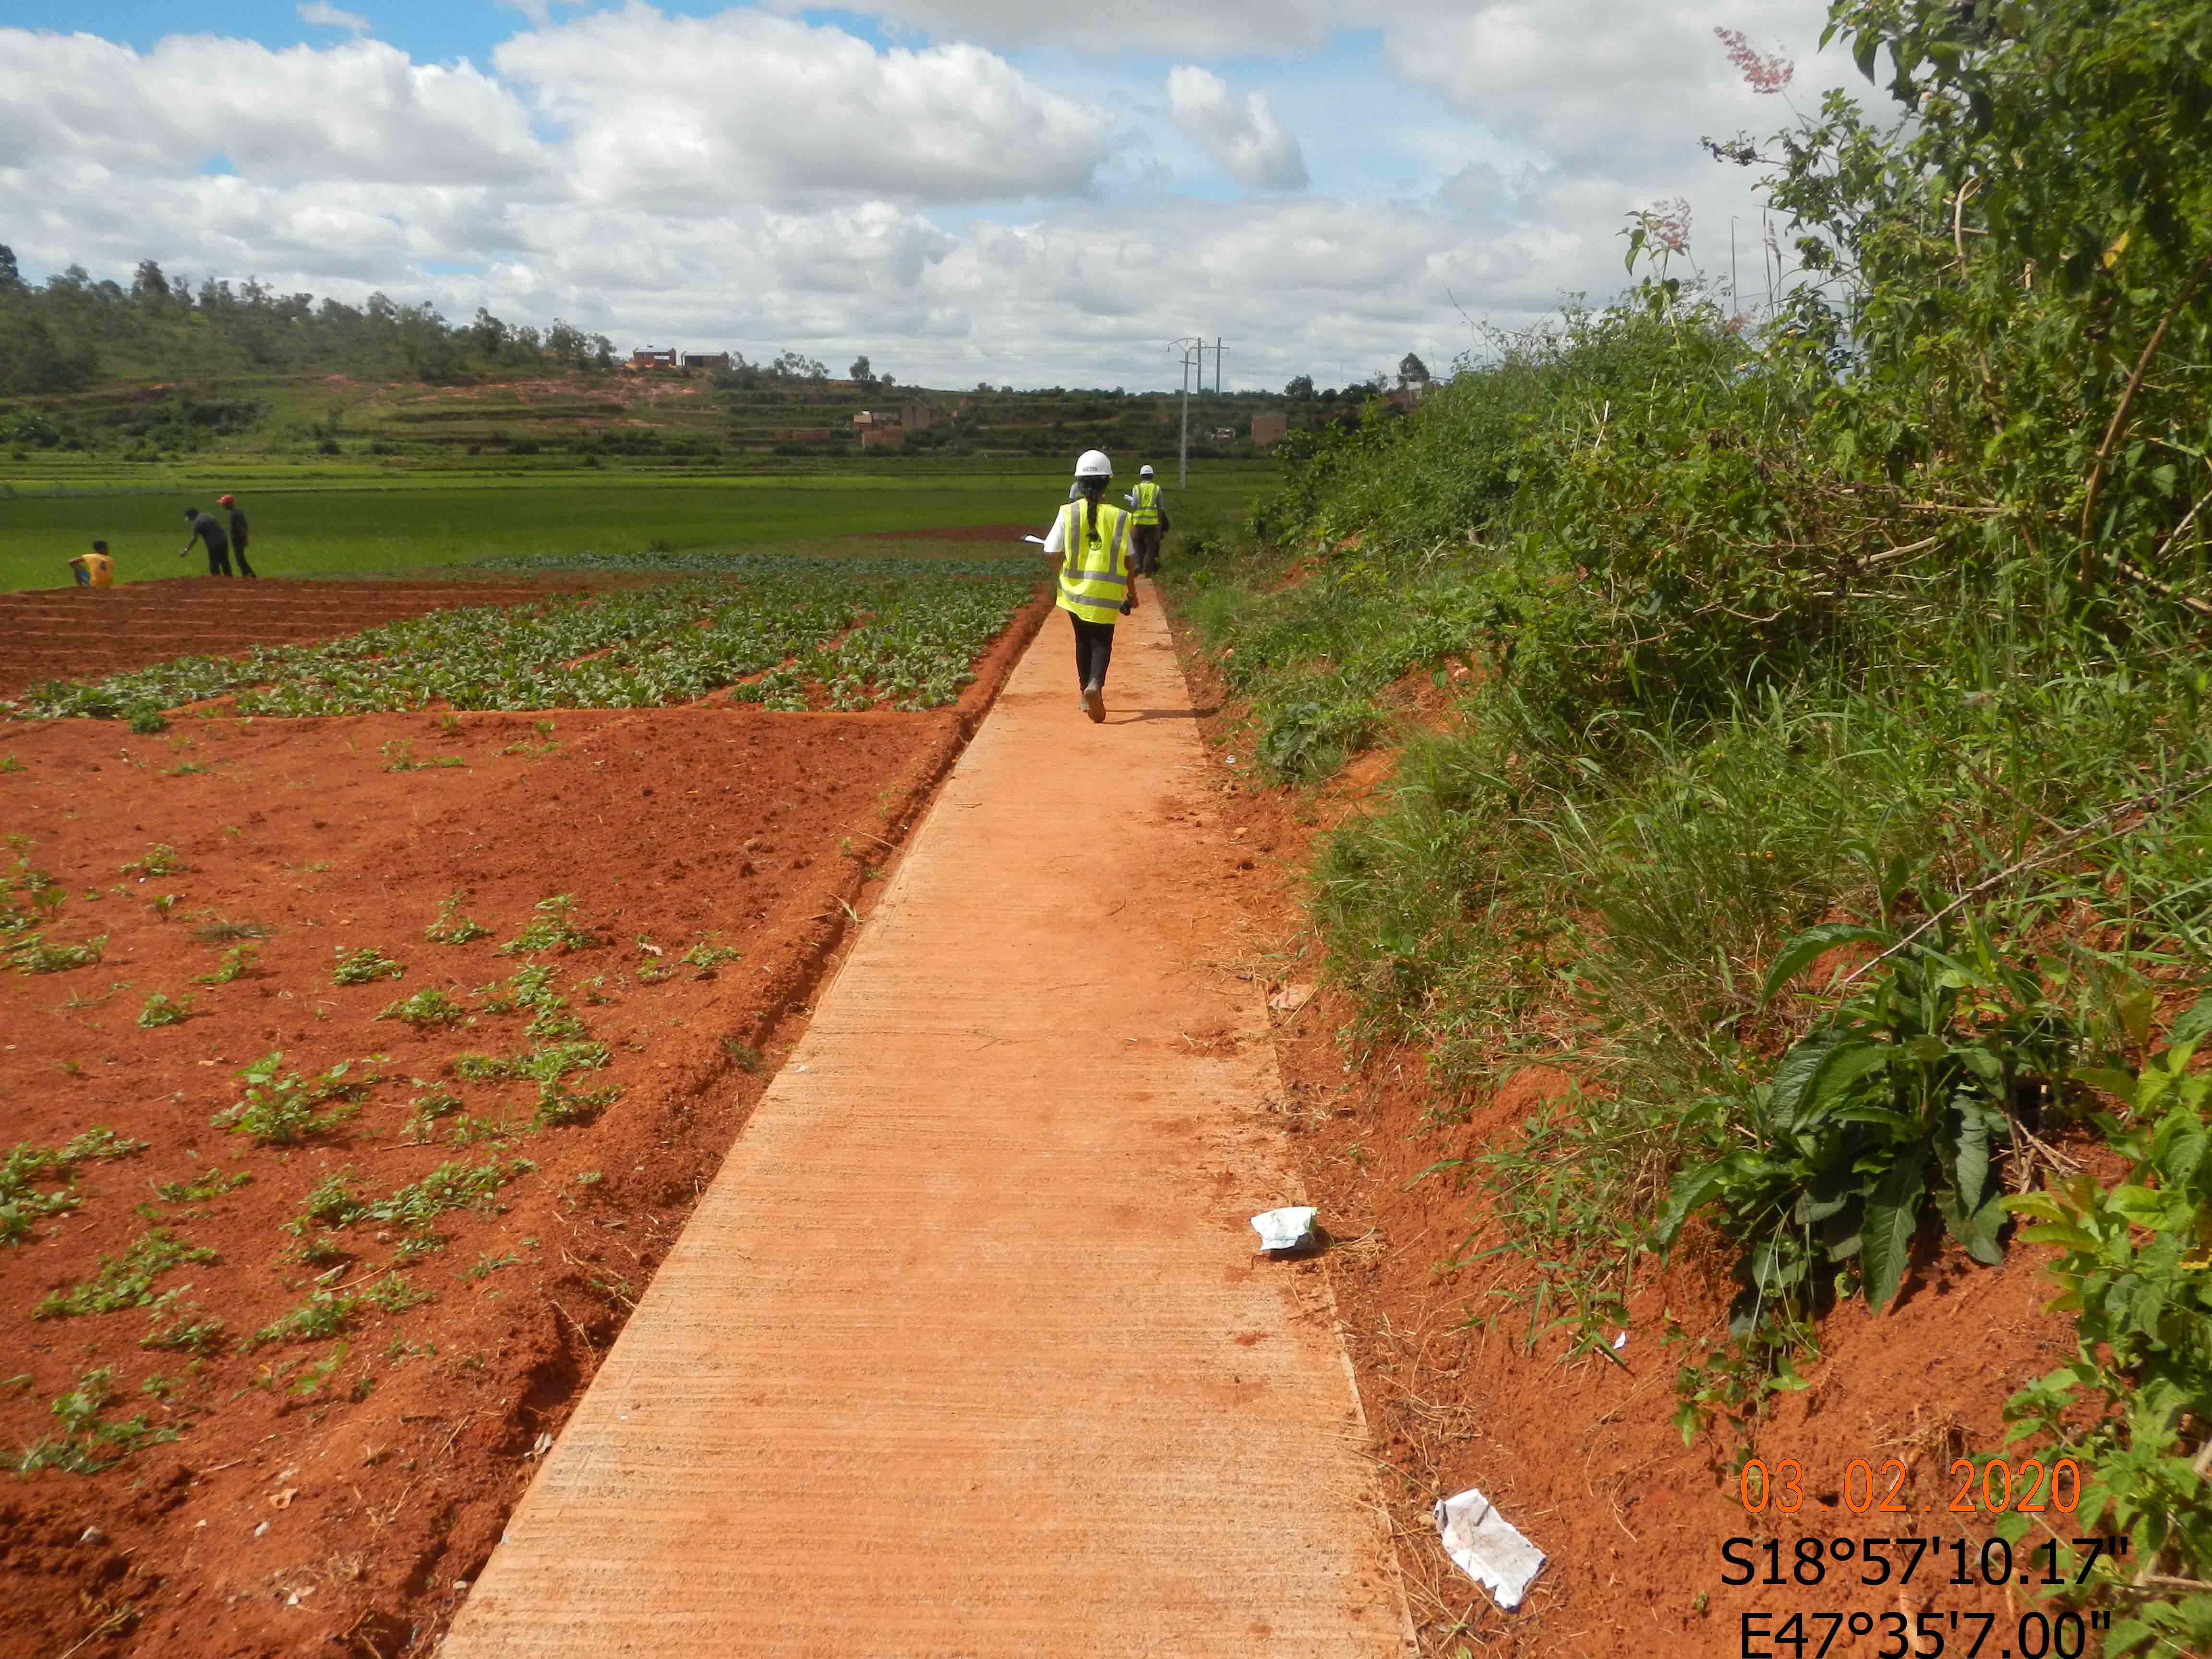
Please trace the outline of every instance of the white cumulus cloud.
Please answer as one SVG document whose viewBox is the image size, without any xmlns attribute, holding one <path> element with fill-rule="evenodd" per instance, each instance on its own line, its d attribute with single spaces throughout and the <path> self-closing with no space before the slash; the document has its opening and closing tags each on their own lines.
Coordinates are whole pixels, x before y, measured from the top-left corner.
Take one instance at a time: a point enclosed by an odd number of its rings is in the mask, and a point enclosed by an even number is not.
<svg viewBox="0 0 2212 1659">
<path fill-rule="evenodd" d="M 295 8 L 300 20 L 311 27 L 339 28 L 358 36 L 370 33 L 372 26 L 367 17 L 328 3 L 328 0 L 304 0 Z"/>
<path fill-rule="evenodd" d="M 1230 178 L 1249 190 L 1286 191 L 1304 189 L 1310 180 L 1298 140 L 1276 123 L 1263 92 L 1251 92 L 1240 100 L 1225 80 L 1194 64 L 1173 67 L 1167 78 L 1168 106 L 1172 119 L 1185 136 L 1201 145 Z"/>
<path fill-rule="evenodd" d="M 880 50 L 845 32 L 741 9 L 703 18 L 672 16 L 635 4 L 519 35 L 500 46 L 494 60 L 502 76 L 527 88 L 538 113 L 566 131 L 579 192 L 604 199 L 790 202 L 869 197 L 942 204 L 1081 191 L 1108 155 L 1113 125 L 1103 112 L 1047 90 L 989 52 L 968 45 Z"/>
</svg>

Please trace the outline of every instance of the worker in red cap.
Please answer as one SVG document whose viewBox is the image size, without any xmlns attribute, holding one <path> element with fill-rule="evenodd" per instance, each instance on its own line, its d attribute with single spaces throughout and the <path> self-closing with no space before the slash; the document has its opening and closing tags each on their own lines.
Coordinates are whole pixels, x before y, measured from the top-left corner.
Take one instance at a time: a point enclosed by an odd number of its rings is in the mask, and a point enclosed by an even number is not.
<svg viewBox="0 0 2212 1659">
<path fill-rule="evenodd" d="M 230 541 L 240 574 L 249 579 L 256 576 L 246 556 L 248 536 L 246 516 L 236 506 L 234 495 L 226 494 L 218 497 L 218 505 L 227 510 L 229 522 Z"/>
</svg>

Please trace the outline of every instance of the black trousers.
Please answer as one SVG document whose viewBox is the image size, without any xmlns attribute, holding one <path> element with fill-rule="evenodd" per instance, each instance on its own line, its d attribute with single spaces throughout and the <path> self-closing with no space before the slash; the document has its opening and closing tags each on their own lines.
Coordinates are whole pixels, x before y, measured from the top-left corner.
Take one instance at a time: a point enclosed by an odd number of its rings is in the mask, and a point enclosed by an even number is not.
<svg viewBox="0 0 2212 1659">
<path fill-rule="evenodd" d="M 1073 625 L 1077 667 L 1079 689 L 1095 684 L 1103 685 L 1110 659 L 1115 629 L 1115 624 L 1087 622 L 1069 613 Z"/>
<path fill-rule="evenodd" d="M 230 551 L 227 544 L 210 544 L 207 548 L 210 575 L 228 577 L 232 574 L 230 562 Z"/>
<path fill-rule="evenodd" d="M 1158 525 L 1141 526 L 1133 526 L 1131 534 L 1132 568 L 1135 573 L 1151 576 L 1158 574 L 1163 532 Z"/>
<path fill-rule="evenodd" d="M 241 542 L 234 544 L 233 552 L 239 575 L 252 579 L 257 575 L 247 561 L 246 544 Z"/>
</svg>

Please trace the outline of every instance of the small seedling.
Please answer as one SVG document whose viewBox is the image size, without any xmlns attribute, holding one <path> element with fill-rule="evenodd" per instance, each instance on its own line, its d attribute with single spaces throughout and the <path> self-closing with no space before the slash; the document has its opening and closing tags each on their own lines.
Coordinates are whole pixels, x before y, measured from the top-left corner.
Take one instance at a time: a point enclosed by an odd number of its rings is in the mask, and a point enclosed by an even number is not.
<svg viewBox="0 0 2212 1659">
<path fill-rule="evenodd" d="M 179 899 L 179 895 L 173 893 L 165 893 L 150 901 L 148 907 L 159 919 L 165 921 Z"/>
<path fill-rule="evenodd" d="M 457 1024 L 469 1017 L 467 1009 L 435 988 L 428 988 L 390 1004 L 376 1017 L 379 1020 L 396 1020 L 416 1028 Z"/>
<path fill-rule="evenodd" d="M 412 740 L 396 739 L 380 745 L 380 752 L 386 757 L 386 763 L 383 769 L 388 772 L 401 773 L 428 769 L 465 768 L 467 763 L 459 757 L 445 756 L 420 760 L 414 757 Z"/>
<path fill-rule="evenodd" d="M 720 1040 L 720 1047 L 742 1073 L 750 1075 L 757 1073 L 763 1059 L 758 1050 L 736 1036 L 726 1036 Z"/>
<path fill-rule="evenodd" d="M 150 708 L 140 708 L 128 716 L 128 727 L 132 732 L 141 735 L 156 735 L 168 729 L 169 722 L 160 709 Z"/>
<path fill-rule="evenodd" d="M 492 930 L 459 911 L 463 896 L 455 892 L 442 902 L 438 916 L 426 929 L 423 936 L 426 941 L 440 945 L 459 945 L 490 934 Z"/>
<path fill-rule="evenodd" d="M 572 896 L 562 894 L 550 896 L 537 903 L 535 918 L 517 937 L 501 946 L 501 954 L 536 955 L 556 951 L 565 953 L 603 945 L 606 941 L 577 922 Z"/>
<path fill-rule="evenodd" d="M 328 1133 L 358 1109 L 344 1097 L 357 1096 L 374 1078 L 349 1081 L 345 1078 L 351 1062 L 341 1062 L 310 1084 L 294 1073 L 278 1076 L 283 1052 L 273 1050 L 236 1073 L 247 1085 L 243 1100 L 210 1118 L 211 1126 L 250 1135 L 257 1145 L 293 1145 Z M 326 1110 L 318 1109 L 335 1099 L 343 1103 Z"/>
<path fill-rule="evenodd" d="M 33 1320 L 76 1317 L 149 1305 L 156 1299 L 152 1281 L 179 1267 L 217 1259 L 214 1249 L 186 1244 L 161 1229 L 151 1230 L 134 1240 L 119 1256 L 102 1256 L 94 1276 L 64 1291 L 51 1291 L 30 1310 Z"/>
<path fill-rule="evenodd" d="M 481 1281 L 490 1274 L 505 1267 L 520 1265 L 521 1258 L 511 1253 L 495 1256 L 486 1252 L 481 1254 L 475 1263 L 455 1275 L 458 1279 Z"/>
<path fill-rule="evenodd" d="M 410 1112 L 402 1127 L 402 1135 L 409 1140 L 419 1142 L 426 1139 L 433 1125 L 438 1121 L 461 1112 L 465 1103 L 459 1097 L 448 1092 L 433 1091 L 413 1098 L 409 1102 Z"/>
<path fill-rule="evenodd" d="M 703 980 L 714 979 L 720 967 L 742 959 L 742 952 L 733 948 L 714 945 L 702 942 L 685 953 L 679 960 L 695 969 L 696 979 Z"/>
<path fill-rule="evenodd" d="M 137 1018 L 137 1024 L 143 1029 L 154 1029 L 182 1023 L 193 1016 L 192 998 L 188 995 L 173 1000 L 159 990 L 149 995 Z"/>
<path fill-rule="evenodd" d="M 252 1183 L 254 1176 L 244 1171 L 230 1173 L 215 1170 L 191 1182 L 173 1181 L 153 1185 L 153 1190 L 163 1201 L 174 1205 L 203 1204 Z"/>
<path fill-rule="evenodd" d="M 21 772 L 26 769 L 15 755 L 11 752 L 0 757 L 0 775 Z"/>
<path fill-rule="evenodd" d="M 203 912 L 201 919 L 191 931 L 196 942 L 210 945 L 247 940 L 262 940 L 270 937 L 272 931 L 268 926 L 251 919 L 239 920 L 223 917 L 211 911 Z"/>
<path fill-rule="evenodd" d="M 126 1139 L 103 1127 L 86 1132 L 57 1150 L 46 1150 L 23 1143 L 14 1146 L 0 1162 L 0 1245 L 13 1246 L 29 1234 L 33 1220 L 73 1209 L 81 1202 L 70 1182 L 78 1164 L 114 1159 L 143 1149 L 148 1143 Z M 40 1191 L 61 1182 L 60 1191 Z"/>
<path fill-rule="evenodd" d="M 141 882 L 177 872 L 188 872 L 191 867 L 177 859 L 173 847 L 158 843 L 150 846 L 146 854 L 137 860 L 119 866 L 119 872 L 126 877 L 134 876 Z"/>
<path fill-rule="evenodd" d="M 397 979 L 404 975 L 404 966 L 374 947 L 360 947 L 349 952 L 343 946 L 334 947 L 336 960 L 331 976 L 333 985 L 343 987 L 369 983 L 380 979 Z"/>
<path fill-rule="evenodd" d="M 39 933 L 25 934 L 6 948 L 6 953 L 18 974 L 34 975 L 68 971 L 95 964 L 102 961 L 106 936 L 101 935 L 75 944 L 48 944 Z"/>
<path fill-rule="evenodd" d="M 193 982 L 206 985 L 225 984 L 258 972 L 258 946 L 252 944 L 240 944 L 224 952 L 217 968 L 209 975 L 196 976 Z"/>
<path fill-rule="evenodd" d="M 50 1413 L 60 1425 L 60 1431 L 27 1448 L 16 1461 L 16 1472 L 21 1475 L 48 1469 L 88 1475 L 108 1468 L 145 1446 L 175 1441 L 176 1430 L 152 1426 L 143 1413 L 112 1422 L 103 1415 L 118 1399 L 109 1368 L 99 1368 L 81 1372 L 74 1388 L 52 1402 Z"/>
</svg>

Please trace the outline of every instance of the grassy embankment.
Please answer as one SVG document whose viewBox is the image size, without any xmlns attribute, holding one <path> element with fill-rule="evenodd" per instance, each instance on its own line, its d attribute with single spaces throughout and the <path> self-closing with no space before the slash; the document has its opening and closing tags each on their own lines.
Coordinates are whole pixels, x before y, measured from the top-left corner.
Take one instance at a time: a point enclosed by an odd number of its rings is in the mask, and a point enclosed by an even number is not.
<svg viewBox="0 0 2212 1659">
<path fill-rule="evenodd" d="M 1767 191 L 1811 276 L 1763 329 L 1745 330 L 1662 273 L 1619 307 L 1512 343 L 1417 414 L 1308 448 L 1279 499 L 1170 562 L 1170 591 L 1248 706 L 1258 759 L 1273 782 L 1304 787 L 1371 743 L 1402 743 L 1389 803 L 1321 844 L 1311 897 L 1329 966 L 1376 1034 L 1427 1050 L 1447 1120 L 1533 1059 L 1571 1071 L 1579 1090 L 1469 1169 L 1529 1260 L 1529 1293 L 1590 1353 L 1640 1267 L 1688 1225 L 1709 1230 L 1737 1261 L 1735 1320 L 1719 1346 L 1685 1355 L 1678 1419 L 1686 1433 L 1755 1434 L 1760 1402 L 1818 1351 L 1821 1319 L 1844 1298 L 1883 1306 L 1941 1250 L 1993 1262 L 2022 1234 L 2058 1247 L 2059 1287 L 2079 1300 L 2081 1358 L 2008 1402 L 2021 1436 L 2096 1471 L 2069 1532 L 2128 1532 L 2135 1556 L 2084 1589 L 2114 1610 L 2107 1653 L 2204 1651 L 2212 1632 L 2212 1520 L 2201 1499 L 2212 1433 L 2212 1165 L 2196 1049 L 2212 964 L 2212 734 L 2206 733 L 2204 475 L 2211 236 L 2188 179 L 2083 168 L 2075 136 L 2095 134 L 2100 155 L 2203 154 L 2208 130 L 2173 113 L 2203 71 L 2165 55 L 2169 7 L 2149 4 L 2122 34 L 2087 5 L 2044 8 L 2011 36 L 1962 35 L 1960 15 L 1846 0 L 1836 15 L 1869 52 L 1893 40 L 1920 125 L 1883 135 L 1836 105 L 1786 143 Z M 1446 718 L 1401 725 L 1389 688 L 1425 672 L 1454 691 Z M 2067 1149 L 2106 1142 L 2131 1172 L 2111 1188 L 2075 1176 Z M 2013 1513 L 1999 1529 L 2041 1547 L 2041 1522 Z"/>
</svg>

